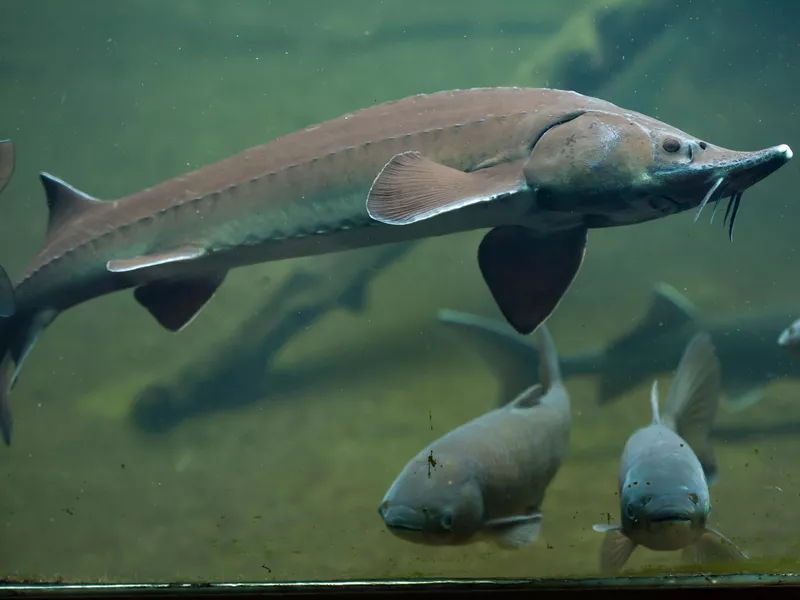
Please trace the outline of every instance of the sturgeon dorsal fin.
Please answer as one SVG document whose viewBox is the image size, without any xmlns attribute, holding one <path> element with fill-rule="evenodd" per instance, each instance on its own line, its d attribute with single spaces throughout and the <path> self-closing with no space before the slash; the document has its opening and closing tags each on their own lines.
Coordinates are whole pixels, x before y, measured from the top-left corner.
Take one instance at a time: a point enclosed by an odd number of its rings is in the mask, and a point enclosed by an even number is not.
<svg viewBox="0 0 800 600">
<path fill-rule="evenodd" d="M 45 190 L 46 198 L 49 211 L 49 217 L 46 238 L 50 239 L 56 235 L 58 230 L 68 222 L 76 220 L 96 206 L 104 203 L 71 186 L 65 182 L 47 173 L 40 173 L 40 179 Z"/>
</svg>

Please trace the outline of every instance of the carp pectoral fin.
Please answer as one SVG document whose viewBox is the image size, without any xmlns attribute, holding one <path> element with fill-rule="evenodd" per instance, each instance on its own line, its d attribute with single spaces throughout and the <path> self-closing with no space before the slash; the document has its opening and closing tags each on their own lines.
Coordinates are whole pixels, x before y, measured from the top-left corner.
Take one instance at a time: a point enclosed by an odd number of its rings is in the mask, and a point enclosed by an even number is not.
<svg viewBox="0 0 800 600">
<path fill-rule="evenodd" d="M 173 332 L 177 332 L 188 326 L 210 300 L 224 280 L 226 273 L 200 278 L 156 281 L 135 289 L 134 296 L 138 303 L 147 309 L 154 318 L 165 328 Z"/>
<path fill-rule="evenodd" d="M 460 171 L 425 158 L 417 152 L 406 152 L 395 156 L 386 164 L 374 181 L 367 197 L 366 208 L 370 218 L 383 223 L 394 225 L 407 225 L 471 205 L 501 198 L 528 189 L 520 170 L 502 169 L 498 171 L 487 170 L 471 173 Z"/>
<path fill-rule="evenodd" d="M 508 549 L 518 549 L 535 541 L 539 535 L 542 517 L 542 513 L 536 512 L 528 515 L 519 515 L 497 519 L 487 522 L 485 526 L 488 534 L 497 545 Z"/>
<path fill-rule="evenodd" d="M 577 274 L 583 261 L 587 239 L 587 228 L 581 227 L 544 236 L 535 235 L 530 229 L 520 226 L 502 226 L 491 230 L 483 239 L 478 250 L 478 260 L 483 277 L 503 315 L 517 332 L 527 334 L 535 330 L 555 309 Z"/>
<path fill-rule="evenodd" d="M 636 545 L 631 539 L 624 535 L 618 525 L 596 525 L 592 527 L 596 531 L 605 533 L 601 548 L 600 557 L 600 568 L 602 572 L 607 573 L 614 572 L 620 570 L 628 560 L 635 549 Z"/>
<path fill-rule="evenodd" d="M 682 557 L 685 561 L 696 564 L 706 564 L 725 563 L 744 560 L 748 558 L 746 554 L 736 546 L 733 542 L 715 530 L 711 529 L 707 529 L 694 543 L 682 550 Z"/>
</svg>

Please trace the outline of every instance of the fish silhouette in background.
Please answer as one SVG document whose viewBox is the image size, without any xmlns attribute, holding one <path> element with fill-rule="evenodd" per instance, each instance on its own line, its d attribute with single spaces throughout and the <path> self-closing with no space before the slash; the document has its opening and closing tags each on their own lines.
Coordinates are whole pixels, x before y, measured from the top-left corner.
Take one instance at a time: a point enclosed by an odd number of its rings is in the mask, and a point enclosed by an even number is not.
<svg viewBox="0 0 800 600">
<path fill-rule="evenodd" d="M 745 409 L 763 398 L 765 388 L 770 382 L 782 377 L 800 378 L 800 361 L 793 361 L 775 341 L 792 316 L 785 313 L 770 313 L 710 319 L 700 315 L 696 307 L 673 287 L 665 283 L 657 283 L 652 289 L 649 307 L 644 315 L 633 328 L 603 348 L 573 355 L 561 356 L 561 366 L 565 377 L 591 375 L 599 378 L 598 399 L 600 404 L 610 403 L 648 379 L 673 369 L 689 340 L 699 331 L 707 331 L 711 336 L 722 365 L 722 407 L 733 412 Z M 530 385 L 530 375 L 525 367 L 537 354 L 536 344 L 501 321 L 443 308 L 437 315 L 438 320 L 472 339 L 482 358 L 491 364 L 493 370 L 502 374 L 499 381 L 503 387 L 500 403 L 507 401 L 520 386 Z"/>
</svg>

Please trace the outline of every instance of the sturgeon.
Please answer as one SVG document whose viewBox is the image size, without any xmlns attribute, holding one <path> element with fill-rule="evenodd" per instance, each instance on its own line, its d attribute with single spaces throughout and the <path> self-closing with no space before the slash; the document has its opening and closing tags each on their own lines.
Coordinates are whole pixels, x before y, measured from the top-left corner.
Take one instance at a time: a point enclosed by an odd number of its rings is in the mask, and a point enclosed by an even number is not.
<svg viewBox="0 0 800 600">
<path fill-rule="evenodd" d="M 554 310 L 583 263 L 588 229 L 640 223 L 729 198 L 731 232 L 743 191 L 790 160 L 792 150 L 784 144 L 753 152 L 737 152 L 713 145 L 652 118 L 576 92 L 543 88 L 479 88 L 418 95 L 373 106 L 296 132 L 120 199 L 101 201 L 44 172 L 40 175 L 50 213 L 44 245 L 14 288 L 4 284 L 0 304 L 16 309 L 0 325 L 0 375 L 13 389 L 23 363 L 40 334 L 64 310 L 103 295 L 133 287 L 136 300 L 166 329 L 178 332 L 189 324 L 214 295 L 230 269 L 250 264 L 489 228 L 478 249 L 478 264 L 485 281 L 506 319 L 520 333 L 530 333 Z M 0 398 L 0 429 L 7 445 L 12 437 L 6 385 Z"/>
</svg>

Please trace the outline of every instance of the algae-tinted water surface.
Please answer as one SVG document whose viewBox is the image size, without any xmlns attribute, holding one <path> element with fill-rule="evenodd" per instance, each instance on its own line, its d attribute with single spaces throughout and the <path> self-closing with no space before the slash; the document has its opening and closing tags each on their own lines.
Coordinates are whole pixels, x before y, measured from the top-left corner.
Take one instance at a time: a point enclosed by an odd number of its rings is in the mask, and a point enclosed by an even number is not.
<svg viewBox="0 0 800 600">
<path fill-rule="evenodd" d="M 648 381 L 609 405 L 598 406 L 593 377 L 568 379 L 573 415 L 569 451 L 544 500 L 541 537 L 528 547 L 511 552 L 483 543 L 455 548 L 408 544 L 387 532 L 376 510 L 387 488 L 412 455 L 445 432 L 495 407 L 500 383 L 476 350 L 435 320 L 442 307 L 501 318 L 476 266 L 481 231 L 416 242 L 387 260 L 364 258 L 377 249 L 265 264 L 232 271 L 213 301 L 187 329 L 175 335 L 165 331 L 126 292 L 93 300 L 59 316 L 33 350 L 10 399 L 16 422 L 12 446 L 0 448 L 0 576 L 74 581 L 289 580 L 407 577 L 595 577 L 602 538 L 591 525 L 620 518 L 615 479 L 621 450 L 632 430 L 649 423 Z M 0 261 L 15 279 L 42 245 L 48 211 L 37 173 L 48 172 L 99 198 L 116 198 L 303 127 L 382 101 L 446 89 L 509 85 L 570 88 L 643 112 L 724 147 L 749 150 L 785 143 L 798 148 L 796 8 L 780 2 L 707 4 L 629 0 L 392 1 L 140 2 L 13 0 L 0 4 L 0 139 L 13 138 L 18 158 L 13 180 L 2 194 Z M 721 223 L 692 222 L 693 213 L 624 228 L 592 230 L 583 270 L 547 324 L 562 355 L 587 351 L 621 335 L 645 309 L 654 283 L 666 281 L 711 315 L 800 311 L 797 277 L 797 163 L 791 163 L 745 194 L 731 245 Z M 719 466 L 711 522 L 751 556 L 737 571 L 792 571 L 800 525 L 795 508 L 800 498 L 800 387 L 777 367 L 760 401 L 740 412 L 719 412 L 714 442 Z M 283 327 L 274 350 L 259 361 L 259 328 L 242 328 L 261 314 Z M 637 550 L 627 569 L 677 567 L 681 555 Z M 336 275 L 351 278 L 359 291 L 349 294 Z M 285 290 L 300 272 L 309 282 Z"/>
</svg>

